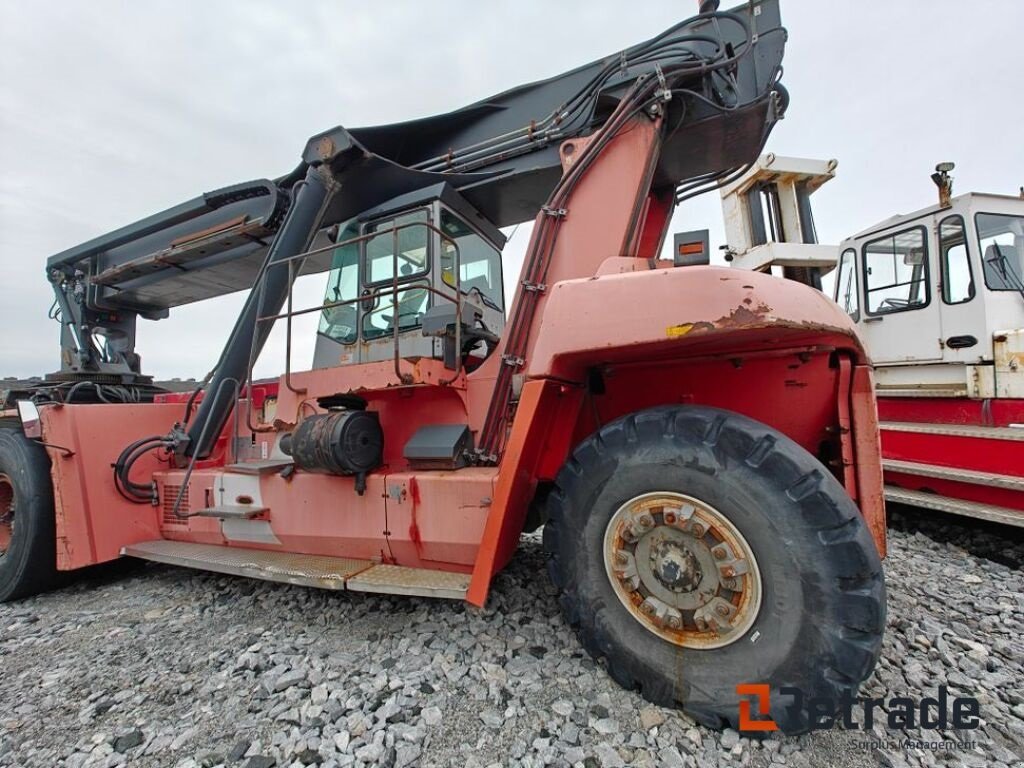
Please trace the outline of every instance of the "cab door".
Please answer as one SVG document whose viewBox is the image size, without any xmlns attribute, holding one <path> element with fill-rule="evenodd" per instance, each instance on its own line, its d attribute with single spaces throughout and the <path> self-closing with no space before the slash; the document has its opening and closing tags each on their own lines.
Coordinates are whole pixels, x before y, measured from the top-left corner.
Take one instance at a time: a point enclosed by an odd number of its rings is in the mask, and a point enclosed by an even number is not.
<svg viewBox="0 0 1024 768">
<path fill-rule="evenodd" d="M 991 355 L 991 339 L 987 338 L 983 299 L 979 294 L 980 272 L 977 255 L 968 235 L 968 229 L 964 216 L 947 210 L 934 215 L 933 224 L 937 245 L 936 261 L 938 265 L 936 277 L 936 292 L 940 299 L 942 358 L 944 362 L 974 363 Z"/>
<path fill-rule="evenodd" d="M 933 262 L 928 219 L 864 239 L 859 245 L 863 298 L 861 328 L 867 347 L 875 364 L 942 361 L 944 344 L 941 336 L 939 304 L 934 295 Z"/>
</svg>

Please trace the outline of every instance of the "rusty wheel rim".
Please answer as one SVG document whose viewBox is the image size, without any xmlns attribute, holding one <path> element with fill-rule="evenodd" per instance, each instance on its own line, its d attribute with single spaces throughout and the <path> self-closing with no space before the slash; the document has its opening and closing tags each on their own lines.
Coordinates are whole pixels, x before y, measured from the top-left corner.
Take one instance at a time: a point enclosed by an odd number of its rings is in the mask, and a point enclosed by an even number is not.
<svg viewBox="0 0 1024 768">
<path fill-rule="evenodd" d="M 5 474 L 0 473 L 0 557 L 6 556 L 12 541 L 14 526 L 15 496 L 13 486 L 9 477 Z"/>
<path fill-rule="evenodd" d="M 739 530 L 715 508 L 693 497 L 668 491 L 643 494 L 624 503 L 609 520 L 604 539 L 604 558 L 607 575 L 618 598 L 637 622 L 659 637 L 683 648 L 712 649 L 729 645 L 745 635 L 757 617 L 762 597 L 761 577 L 754 554 Z"/>
</svg>

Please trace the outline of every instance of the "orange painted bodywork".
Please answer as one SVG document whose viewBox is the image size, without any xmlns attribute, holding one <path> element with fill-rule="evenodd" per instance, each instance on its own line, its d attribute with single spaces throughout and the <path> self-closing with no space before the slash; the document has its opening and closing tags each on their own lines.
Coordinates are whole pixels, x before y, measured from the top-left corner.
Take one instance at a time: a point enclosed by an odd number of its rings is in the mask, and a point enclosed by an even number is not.
<svg viewBox="0 0 1024 768">
<path fill-rule="evenodd" d="M 159 521 L 154 507 L 129 503 L 118 494 L 113 483 L 111 465 L 122 448 L 133 440 L 166 431 L 183 412 L 179 404 L 46 406 L 40 409 L 43 436 L 51 461 L 55 503 L 58 567 L 65 571 L 117 558 L 123 545 L 160 537 Z M 133 479 L 141 479 L 166 467 L 152 454 L 147 454 L 138 462 Z"/>
<path fill-rule="evenodd" d="M 530 297 L 536 305 L 526 330 L 524 364 L 518 367 L 497 465 L 445 470 L 413 469 L 403 455 L 404 444 L 422 425 L 465 424 L 478 436 L 495 395 L 509 332 L 479 369 L 455 375 L 436 359 L 402 360 L 400 381 L 392 361 L 293 373 L 252 410 L 256 432 L 240 416 L 238 434 L 256 457 L 274 456 L 280 436 L 318 409 L 316 398 L 343 392 L 358 392 L 379 415 L 384 435 L 384 465 L 368 475 L 365 494 L 356 494 L 354 478 L 299 472 L 286 476 L 274 471 L 246 480 L 225 468 L 230 434 L 221 435 L 221 452 L 195 469 L 185 499 L 189 510 L 201 509 L 230 491 L 255 498 L 268 510 L 256 519 L 230 526 L 213 517 L 175 517 L 172 504 L 184 472 L 147 456 L 136 465 L 138 480 L 152 474 L 161 492 L 158 506 L 132 504 L 116 494 L 109 466 L 123 447 L 138 437 L 166 433 L 182 413 L 181 404 L 42 407 L 44 439 L 50 446 L 57 505 L 60 568 L 69 569 L 115 558 L 126 544 L 157 538 L 367 559 L 409 566 L 472 573 L 467 600 L 482 606 L 494 575 L 513 555 L 538 484 L 552 481 L 574 446 L 604 423 L 632 411 L 663 404 L 708 404 L 741 412 L 781 430 L 832 467 L 859 505 L 882 552 L 885 545 L 881 471 L 870 369 L 848 316 L 814 289 L 766 275 L 709 267 L 674 269 L 656 261 L 674 203 L 673 189 L 652 190 L 652 168 L 661 144 L 662 123 L 642 115 L 630 120 L 573 188 L 555 232 L 543 291 Z M 587 385 L 593 376 L 601 379 L 600 392 Z"/>
<path fill-rule="evenodd" d="M 887 550 L 885 501 L 879 422 L 876 401 L 873 368 L 865 362 L 854 367 L 850 394 L 851 406 L 851 424 L 854 439 L 856 476 L 859 492 L 859 507 L 881 556 L 885 557 Z"/>
</svg>

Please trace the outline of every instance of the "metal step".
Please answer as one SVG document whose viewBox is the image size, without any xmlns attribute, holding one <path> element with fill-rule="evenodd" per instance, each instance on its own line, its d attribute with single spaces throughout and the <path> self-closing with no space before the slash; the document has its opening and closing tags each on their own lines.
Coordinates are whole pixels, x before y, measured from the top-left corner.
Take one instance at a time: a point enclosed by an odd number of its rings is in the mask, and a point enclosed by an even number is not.
<svg viewBox="0 0 1024 768">
<path fill-rule="evenodd" d="M 892 459 L 883 459 L 883 469 L 892 472 L 985 486 L 1004 488 L 1012 490 L 1024 491 L 1024 477 L 1018 477 L 994 473 Z"/>
<path fill-rule="evenodd" d="M 227 465 L 223 468 L 227 471 L 239 474 L 256 475 L 261 475 L 274 474 L 289 466 L 293 465 L 292 459 L 274 459 L 243 461 Z"/>
<path fill-rule="evenodd" d="M 202 517 L 209 517 L 223 519 L 250 519 L 268 511 L 269 507 L 262 507 L 250 505 L 220 505 L 220 506 L 197 510 L 189 515 L 191 516 Z"/>
<path fill-rule="evenodd" d="M 470 580 L 470 575 L 443 571 L 420 569 L 384 564 L 379 564 L 356 575 L 348 580 L 347 588 L 351 590 L 379 593 L 441 597 L 457 599 L 464 599 Z"/>
<path fill-rule="evenodd" d="M 879 426 L 882 431 L 899 432 L 909 432 L 913 433 L 998 440 L 1019 441 L 1024 441 L 1024 428 L 1012 427 L 989 427 L 977 425 L 968 425 L 933 423 L 903 422 L 880 422 Z"/>
<path fill-rule="evenodd" d="M 1024 528 L 1024 511 L 946 497 L 928 493 L 903 489 L 892 486 L 885 486 L 885 497 L 888 502 L 920 507 Z"/>
<path fill-rule="evenodd" d="M 880 386 L 876 388 L 876 393 L 879 398 L 891 397 L 896 398 L 933 398 L 966 397 L 969 393 L 966 385 L 957 384 L 943 387 L 926 388 L 922 387 Z"/>
<path fill-rule="evenodd" d="M 470 575 L 374 563 L 368 560 L 321 556 L 164 540 L 156 540 L 125 546 L 122 555 L 173 565 L 253 578 L 319 588 L 456 599 L 464 600 L 470 579 Z"/>
</svg>

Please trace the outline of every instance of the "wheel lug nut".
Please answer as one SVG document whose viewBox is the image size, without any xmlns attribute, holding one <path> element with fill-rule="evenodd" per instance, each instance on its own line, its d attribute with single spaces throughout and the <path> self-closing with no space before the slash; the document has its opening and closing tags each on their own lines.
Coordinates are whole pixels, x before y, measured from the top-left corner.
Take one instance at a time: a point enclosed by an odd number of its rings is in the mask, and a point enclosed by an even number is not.
<svg viewBox="0 0 1024 768">
<path fill-rule="evenodd" d="M 617 564 L 624 565 L 628 564 L 628 558 L 624 553 L 618 552 L 620 553 L 616 553 L 615 559 Z"/>
<path fill-rule="evenodd" d="M 701 537 L 704 535 L 705 531 L 704 527 L 699 524 L 694 524 L 691 529 L 693 535 L 697 537 Z"/>
<path fill-rule="evenodd" d="M 666 523 L 670 524 L 674 524 L 676 521 L 676 515 L 673 513 L 666 513 L 664 517 Z"/>
<path fill-rule="evenodd" d="M 713 551 L 713 555 L 715 559 L 722 560 L 726 558 L 726 552 L 721 549 L 717 549 Z"/>
<path fill-rule="evenodd" d="M 726 606 L 722 605 L 716 606 L 716 611 L 719 615 L 724 616 L 728 616 L 730 610 Z"/>
<path fill-rule="evenodd" d="M 731 566 L 727 566 L 722 571 L 724 576 L 728 578 L 733 578 L 736 574 L 735 568 Z"/>
</svg>

